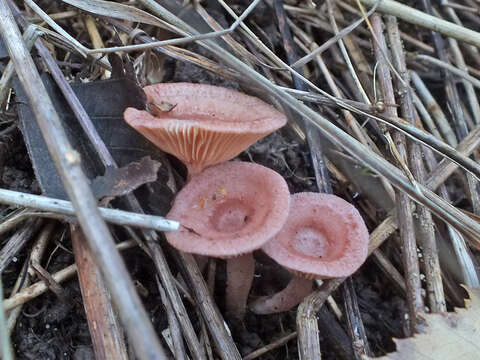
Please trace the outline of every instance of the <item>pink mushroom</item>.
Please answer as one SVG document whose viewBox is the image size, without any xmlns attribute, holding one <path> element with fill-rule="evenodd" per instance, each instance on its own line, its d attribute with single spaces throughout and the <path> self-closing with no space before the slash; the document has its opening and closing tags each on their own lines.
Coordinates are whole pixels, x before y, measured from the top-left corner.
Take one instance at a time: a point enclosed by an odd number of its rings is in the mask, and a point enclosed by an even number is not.
<svg viewBox="0 0 480 360">
<path fill-rule="evenodd" d="M 263 251 L 281 265 L 295 274 L 287 287 L 274 295 L 260 298 L 249 305 L 250 309 L 257 314 L 269 314 L 287 311 L 300 303 L 304 297 L 311 292 L 314 278 L 326 278 L 345 277 L 354 273 L 366 259 L 368 250 L 369 235 L 365 223 L 356 208 L 344 200 L 334 195 L 314 193 L 299 193 L 291 196 L 289 217 L 281 230 L 273 239 L 263 246 Z"/>
<path fill-rule="evenodd" d="M 271 169 L 252 163 L 232 161 L 208 168 L 190 180 L 178 194 L 172 208 L 167 217 L 179 221 L 182 226 L 179 231 L 165 233 L 167 241 L 176 248 L 185 252 L 227 259 L 227 282 L 226 299 L 227 311 L 234 317 L 241 318 L 245 311 L 248 294 L 253 277 L 254 263 L 251 253 L 261 247 L 281 229 L 287 218 L 290 198 L 288 187 L 284 179 Z"/>
<path fill-rule="evenodd" d="M 187 166 L 190 177 L 200 172 L 206 167 L 232 159 L 258 140 L 286 124 L 287 118 L 272 106 L 256 98 L 230 89 L 210 85 L 187 83 L 161 83 L 144 87 L 148 99 L 147 105 L 151 112 L 143 111 L 132 108 L 127 108 L 124 114 L 125 121 L 164 151 L 173 155 L 179 159 Z"/>
</svg>

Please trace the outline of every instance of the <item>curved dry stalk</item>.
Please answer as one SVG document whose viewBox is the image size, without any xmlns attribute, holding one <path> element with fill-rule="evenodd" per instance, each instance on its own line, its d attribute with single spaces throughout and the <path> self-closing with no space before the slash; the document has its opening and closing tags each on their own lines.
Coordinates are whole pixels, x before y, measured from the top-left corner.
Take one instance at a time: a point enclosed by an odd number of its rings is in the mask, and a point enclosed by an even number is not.
<svg viewBox="0 0 480 360">
<path fill-rule="evenodd" d="M 5 360 L 12 360 L 14 359 L 12 346 L 10 340 L 5 314 L 3 306 L 0 310 L 0 334 L 1 354 L 1 358 Z M 0 304 L 4 303 L 3 288 L 3 282 L 0 278 Z"/>
<path fill-rule="evenodd" d="M 18 306 L 22 305 L 44 293 L 49 289 L 47 284 L 42 280 L 41 280 L 23 289 L 15 294 L 4 300 L 3 305 L 5 311 L 10 311 Z M 77 268 L 75 264 L 72 264 L 52 274 L 52 278 L 56 283 L 61 283 L 73 276 L 76 272 Z M 132 240 L 128 240 L 130 241 L 125 241 L 116 245 L 117 249 L 121 251 L 136 246 L 136 242 Z"/>
<path fill-rule="evenodd" d="M 454 66 L 450 64 L 438 59 L 428 55 L 419 54 L 415 56 L 415 59 L 429 63 L 438 66 L 438 67 L 448 71 L 457 76 L 465 80 L 476 88 L 480 88 L 480 80 L 470 75 L 467 70 L 466 66 L 459 65 L 463 67 L 463 69 Z"/>
<path fill-rule="evenodd" d="M 14 76 L 15 72 L 14 66 L 12 61 L 9 61 L 7 65 L 3 71 L 0 80 L 0 107 L 6 101 L 10 88 L 10 84 Z M 23 38 L 26 46 L 28 50 L 30 50 L 38 37 L 42 33 L 36 25 L 31 25 L 24 31 Z"/>
<path fill-rule="evenodd" d="M 435 235 L 434 225 L 431 213 L 423 206 L 418 206 L 419 240 L 423 246 L 424 261 L 429 302 L 432 312 L 446 312 L 446 303 L 442 283 L 441 272 Z M 388 16 L 387 31 L 388 31 L 392 55 L 394 64 L 404 80 L 404 82 L 397 82 L 398 93 L 403 94 L 400 98 L 401 111 L 404 118 L 408 120 L 413 125 L 415 125 L 414 108 L 411 94 L 413 94 L 409 85 L 409 79 L 397 22 L 396 18 L 392 16 Z M 415 143 L 409 143 L 409 161 L 412 169 L 412 173 L 419 182 L 424 183 L 425 179 L 425 168 L 423 162 L 423 155 L 419 144 Z"/>
<path fill-rule="evenodd" d="M 44 196 L 18 192 L 10 190 L 0 189 L 0 203 L 23 207 L 72 216 L 77 215 L 71 202 L 63 200 L 46 197 Z M 124 211 L 118 209 L 98 208 L 101 217 L 107 221 L 118 225 L 138 227 L 163 231 L 177 230 L 179 226 L 178 222 L 166 219 L 162 217 Z"/>
<path fill-rule="evenodd" d="M 416 332 L 419 315 L 424 311 L 423 299 L 421 293 L 421 285 L 419 263 L 417 253 L 416 239 L 412 214 L 412 205 L 406 194 L 401 192 L 397 192 L 396 197 L 397 220 L 399 225 L 402 248 L 402 258 L 406 284 L 410 327 L 408 333 L 413 334 Z M 376 40 L 373 44 L 374 51 L 378 66 L 378 77 L 380 90 L 386 103 L 395 104 L 396 102 L 392 80 L 389 67 L 390 63 L 386 62 L 385 55 L 387 52 L 387 46 L 383 31 L 384 25 L 380 15 L 376 13 L 371 17 L 372 30 L 375 34 Z M 410 173 L 410 169 L 406 166 L 407 156 L 406 140 L 404 136 L 398 132 L 394 132 L 393 137 L 398 153 L 396 159 L 405 171 L 413 177 Z M 397 111 L 395 107 L 388 107 L 385 111 L 387 115 L 397 117 Z M 399 83 L 405 89 L 405 80 Z"/>
<path fill-rule="evenodd" d="M 97 265 L 94 261 L 93 255 L 80 228 L 72 225 L 70 227 L 71 238 L 75 259 L 77 266 L 77 273 L 83 300 L 83 305 L 86 314 L 89 330 L 96 359 L 101 360 L 106 360 L 110 358 L 121 360 L 128 360 L 128 354 L 123 331 L 119 322 L 118 316 L 113 306 L 110 294 L 105 285 L 105 282 Z"/>
<path fill-rule="evenodd" d="M 378 3 L 377 11 L 398 17 L 408 23 L 418 25 L 440 33 L 446 36 L 480 47 L 480 34 L 477 32 L 458 25 L 438 18 L 393 0 L 383 0 Z M 377 3 L 378 0 L 359 0 L 364 4 L 372 6 Z"/>
</svg>

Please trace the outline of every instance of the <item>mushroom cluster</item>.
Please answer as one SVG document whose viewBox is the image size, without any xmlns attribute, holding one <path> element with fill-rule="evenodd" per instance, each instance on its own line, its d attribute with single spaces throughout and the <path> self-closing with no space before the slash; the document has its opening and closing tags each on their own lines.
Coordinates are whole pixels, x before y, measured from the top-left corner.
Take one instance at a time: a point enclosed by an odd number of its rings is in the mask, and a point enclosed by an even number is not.
<svg viewBox="0 0 480 360">
<path fill-rule="evenodd" d="M 144 88 L 148 101 L 146 111 L 129 108 L 123 113 L 126 122 L 163 150 L 180 159 L 188 168 L 188 182 L 178 194 L 167 217 L 181 222 L 181 230 L 166 233 L 167 241 L 180 251 L 227 259 L 226 309 L 229 316 L 240 319 L 244 316 L 254 273 L 253 251 L 262 248 L 266 254 L 295 274 L 287 288 L 273 296 L 256 299 L 249 308 L 258 315 L 286 311 L 298 304 L 312 290 L 312 278 L 328 278 L 351 275 L 366 260 L 369 234 L 358 211 L 349 203 L 333 195 L 306 193 L 290 195 L 286 182 L 279 174 L 268 168 L 252 163 L 229 161 L 258 140 L 286 124 L 287 118 L 272 106 L 256 98 L 232 90 L 210 85 L 179 83 L 150 85 Z"/>
</svg>

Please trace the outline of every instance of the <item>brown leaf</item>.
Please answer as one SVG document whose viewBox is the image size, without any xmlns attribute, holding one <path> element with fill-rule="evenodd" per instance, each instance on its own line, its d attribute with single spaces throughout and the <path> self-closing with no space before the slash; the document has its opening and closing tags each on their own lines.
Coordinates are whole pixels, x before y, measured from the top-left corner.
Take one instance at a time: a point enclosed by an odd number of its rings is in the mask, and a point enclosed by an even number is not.
<svg viewBox="0 0 480 360">
<path fill-rule="evenodd" d="M 115 168 L 111 167 L 107 168 L 104 175 L 97 177 L 92 181 L 91 188 L 96 198 L 99 199 L 106 197 L 111 198 L 125 195 L 136 189 L 145 183 L 154 182 L 157 178 L 157 172 L 161 165 L 160 162 L 153 160 L 149 157 L 144 157 L 138 162 L 133 162 L 126 166 L 121 168 Z"/>
<path fill-rule="evenodd" d="M 417 334 L 413 337 L 404 339 L 394 339 L 398 351 L 376 359 L 390 360 L 469 360 L 480 359 L 480 289 L 472 289 L 466 288 L 470 298 L 466 303 L 466 308 L 455 308 L 455 312 L 438 314 L 428 314 L 424 315 L 426 325 L 422 334 Z"/>
</svg>

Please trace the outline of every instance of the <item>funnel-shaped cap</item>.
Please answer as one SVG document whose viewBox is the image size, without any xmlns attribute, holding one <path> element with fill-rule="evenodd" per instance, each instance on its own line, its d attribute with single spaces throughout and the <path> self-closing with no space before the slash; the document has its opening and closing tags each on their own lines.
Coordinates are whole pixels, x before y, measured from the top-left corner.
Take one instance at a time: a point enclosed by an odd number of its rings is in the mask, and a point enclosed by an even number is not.
<svg viewBox="0 0 480 360">
<path fill-rule="evenodd" d="M 346 201 L 334 195 L 314 193 L 299 193 L 291 196 L 289 217 L 281 231 L 262 248 L 264 252 L 281 265 L 299 275 L 311 278 L 322 278 L 345 277 L 350 275 L 358 269 L 366 259 L 368 251 L 369 234 L 365 224 L 357 209 Z"/>
<path fill-rule="evenodd" d="M 199 173 L 203 168 L 229 160 L 236 156 L 258 140 L 286 124 L 287 118 L 272 106 L 254 97 L 226 88 L 208 85 L 187 83 L 161 83 L 144 87 L 150 107 L 155 109 L 155 116 L 146 111 L 142 111 L 132 108 L 127 108 L 124 114 L 125 121 L 164 151 L 173 155 L 182 161 L 187 167 L 190 175 Z"/>
<path fill-rule="evenodd" d="M 185 252 L 224 258 L 236 256 L 250 252 L 261 247 L 281 229 L 288 215 L 290 197 L 288 187 L 285 181 L 279 174 L 268 168 L 252 163 L 232 161 L 208 168 L 190 180 L 187 184 L 178 194 L 167 218 L 179 221 L 182 225 L 178 231 L 166 233 L 167 241 L 176 248 Z"/>
</svg>

